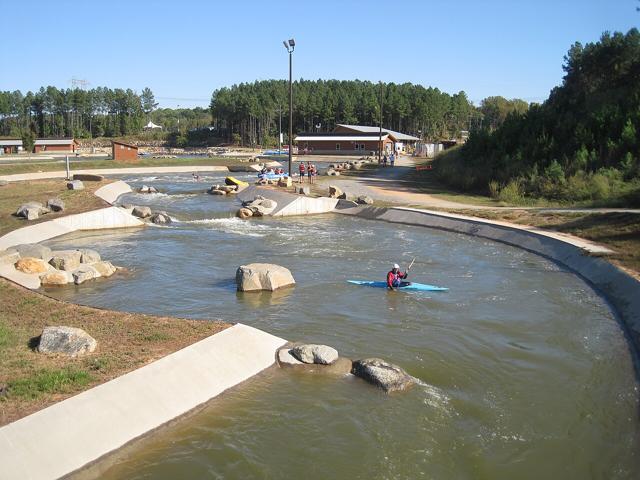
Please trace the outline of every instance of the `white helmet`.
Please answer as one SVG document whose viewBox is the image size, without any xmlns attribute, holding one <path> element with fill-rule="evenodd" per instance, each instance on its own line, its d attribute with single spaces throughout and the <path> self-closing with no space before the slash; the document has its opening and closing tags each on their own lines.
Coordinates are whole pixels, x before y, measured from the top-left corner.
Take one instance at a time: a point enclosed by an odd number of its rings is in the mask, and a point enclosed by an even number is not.
<svg viewBox="0 0 640 480">
<path fill-rule="evenodd" d="M 393 266 L 394 269 L 400 269 L 400 267 L 396 262 Z"/>
</svg>

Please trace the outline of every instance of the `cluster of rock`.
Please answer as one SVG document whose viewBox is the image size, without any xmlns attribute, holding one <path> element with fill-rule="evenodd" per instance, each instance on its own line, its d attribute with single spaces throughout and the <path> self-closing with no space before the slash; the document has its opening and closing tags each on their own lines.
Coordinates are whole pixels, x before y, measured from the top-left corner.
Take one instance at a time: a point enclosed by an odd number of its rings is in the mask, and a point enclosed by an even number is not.
<svg viewBox="0 0 640 480">
<path fill-rule="evenodd" d="M 241 207 L 237 213 L 237 217 L 244 219 L 254 216 L 259 217 L 271 214 L 277 206 L 277 202 L 259 195 L 252 200 L 243 202 Z"/>
<path fill-rule="evenodd" d="M 302 345 L 287 346 L 278 350 L 276 354 L 277 363 L 281 367 L 302 367 L 317 366 L 315 371 L 342 374 L 352 374 L 380 388 L 386 392 L 402 391 L 412 386 L 417 381 L 400 367 L 378 358 L 370 358 L 353 361 L 340 356 L 337 350 L 327 345 L 309 344 L 300 344 Z"/>
<path fill-rule="evenodd" d="M 328 192 L 330 198 L 344 199 L 353 198 L 345 192 L 338 187 L 334 185 L 330 185 Z M 374 203 L 373 199 L 366 195 L 362 195 L 357 197 L 354 201 L 354 205 L 370 205 Z"/>
<path fill-rule="evenodd" d="M 137 206 L 126 204 L 122 204 L 121 207 L 127 210 L 130 210 L 132 215 L 136 217 L 155 224 L 162 225 L 172 223 L 172 219 L 169 214 L 165 211 L 152 211 L 150 207 L 146 206 Z"/>
<path fill-rule="evenodd" d="M 290 271 L 286 268 L 278 265 L 262 263 L 251 263 L 253 264 L 241 265 L 236 272 L 236 278 L 237 290 L 245 292 L 266 290 L 267 291 L 274 291 L 280 288 L 295 285 L 295 281 Z"/>
<path fill-rule="evenodd" d="M 213 195 L 225 195 L 237 193 L 239 192 L 248 186 L 248 183 L 229 176 L 225 178 L 225 185 L 214 185 L 206 192 Z"/>
<path fill-rule="evenodd" d="M 47 201 L 46 206 L 39 202 L 33 201 L 28 202 L 20 206 L 16 211 L 15 216 L 27 219 L 28 220 L 37 220 L 41 215 L 53 212 L 62 212 L 65 208 L 65 204 L 60 198 L 52 198 Z"/>
<path fill-rule="evenodd" d="M 79 328 L 64 326 L 48 326 L 43 329 L 37 349 L 39 353 L 56 354 L 63 354 L 74 357 L 95 351 L 98 342 L 86 332 Z"/>
<path fill-rule="evenodd" d="M 0 253 L 0 264 L 13 264 L 14 268 L 22 273 L 38 275 L 43 286 L 65 285 L 69 283 L 81 284 L 88 280 L 101 277 L 108 277 L 114 274 L 117 269 L 111 262 L 102 260 L 99 253 L 93 250 L 87 249 L 53 251 L 49 248 L 38 244 L 25 244 L 12 247 Z"/>
<path fill-rule="evenodd" d="M 151 186 L 144 185 L 138 189 L 138 193 L 150 194 L 153 193 L 158 193 L 158 191 L 155 187 Z"/>
<path fill-rule="evenodd" d="M 238 185 L 216 185 L 211 186 L 207 191 L 208 194 L 215 195 L 223 195 L 234 194 L 238 192 Z"/>
<path fill-rule="evenodd" d="M 359 170 L 365 165 L 372 162 L 370 160 L 362 158 L 358 160 L 352 160 L 347 162 L 335 163 L 330 164 L 326 172 L 326 175 L 331 176 L 339 176 L 341 171 L 348 170 Z"/>
<path fill-rule="evenodd" d="M 269 179 L 264 177 L 257 180 L 255 184 L 263 186 L 269 185 L 281 187 L 288 188 L 292 187 L 293 183 L 292 178 L 288 176 L 284 176 L 276 179 Z"/>
</svg>

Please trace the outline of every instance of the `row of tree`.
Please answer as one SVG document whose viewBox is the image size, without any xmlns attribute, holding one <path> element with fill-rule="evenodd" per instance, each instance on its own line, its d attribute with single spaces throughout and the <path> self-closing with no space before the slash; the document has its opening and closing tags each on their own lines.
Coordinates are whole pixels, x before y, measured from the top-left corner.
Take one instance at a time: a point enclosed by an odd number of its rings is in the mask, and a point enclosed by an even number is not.
<svg viewBox="0 0 640 480">
<path fill-rule="evenodd" d="M 140 96 L 130 89 L 112 89 L 103 87 L 87 90 L 77 88 L 64 90 L 50 86 L 42 87 L 34 93 L 30 91 L 23 95 L 20 91 L 0 91 L 0 136 L 20 136 L 28 132 L 40 137 L 59 137 L 120 136 L 140 132 L 148 115 L 157 105 L 150 89 L 145 88 Z"/>
<path fill-rule="evenodd" d="M 640 180 L 640 48 L 640 33 L 635 28 L 626 33 L 604 33 L 599 42 L 582 45 L 576 42 L 565 57 L 563 68 L 565 72 L 562 85 L 555 88 L 543 105 L 534 105 L 522 114 L 512 113 L 492 132 L 481 130 L 473 133 L 467 143 L 457 152 L 443 157 L 437 167 L 442 178 L 451 184 L 467 189 L 486 190 L 491 183 L 493 190 L 507 187 L 524 195 L 553 197 L 568 200 L 597 199 L 606 195 L 613 184 Z"/>
<path fill-rule="evenodd" d="M 189 142 L 189 131 L 213 127 L 207 136 L 245 145 L 275 145 L 281 124 L 283 132 L 288 130 L 288 83 L 278 80 L 267 80 L 219 89 L 214 92 L 209 110 L 198 107 L 191 109 L 158 109 L 153 93 L 148 87 L 139 94 L 130 89 L 114 89 L 100 87 L 88 90 L 41 87 L 37 92 L 0 91 L 0 136 L 71 137 L 81 138 L 130 136 L 140 134 L 149 119 L 165 128 L 161 137 L 171 134 L 183 137 L 183 142 Z M 528 105 L 522 100 L 507 100 L 501 97 L 488 97 L 476 109 L 463 92 L 451 95 L 436 89 L 408 83 L 382 85 L 366 81 L 302 81 L 294 82 L 295 98 L 293 132 L 332 130 L 337 123 L 375 125 L 379 124 L 381 101 L 383 109 L 383 123 L 385 127 L 433 140 L 458 136 L 460 131 L 484 127 L 492 129 L 501 124 L 509 113 L 526 111 Z"/>
<path fill-rule="evenodd" d="M 427 88 L 409 83 L 399 84 L 390 83 L 382 85 L 367 81 L 301 80 L 293 83 L 294 101 L 293 132 L 330 131 L 339 123 L 349 124 L 378 125 L 382 105 L 384 127 L 432 140 L 457 137 L 461 131 L 482 127 L 486 112 L 487 120 L 484 125 L 489 128 L 497 127 L 511 110 L 524 111 L 528 104 L 522 100 L 510 101 L 500 97 L 491 97 L 484 100 L 479 108 L 474 107 L 463 91 L 452 95 L 431 87 Z M 236 138 L 247 144 L 272 144 L 279 130 L 282 115 L 282 131 L 288 131 L 288 82 L 280 80 L 268 80 L 241 84 L 216 90 L 213 94 L 211 104 L 212 121 L 222 136 L 230 140 Z"/>
</svg>

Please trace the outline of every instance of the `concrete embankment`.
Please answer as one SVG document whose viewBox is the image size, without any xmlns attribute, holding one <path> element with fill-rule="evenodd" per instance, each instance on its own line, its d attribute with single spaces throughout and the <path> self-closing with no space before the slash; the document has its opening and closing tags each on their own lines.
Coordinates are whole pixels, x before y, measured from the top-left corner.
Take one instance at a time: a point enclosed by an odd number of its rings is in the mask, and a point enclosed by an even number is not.
<svg viewBox="0 0 640 480">
<path fill-rule="evenodd" d="M 144 226 L 144 222 L 133 216 L 129 212 L 117 207 L 108 207 L 101 209 L 62 217 L 52 220 L 24 227 L 8 233 L 0 238 L 0 251 L 4 250 L 13 246 L 23 244 L 37 243 L 80 230 L 90 230 L 137 227 Z M 38 289 L 41 285 L 39 274 L 26 274 L 16 270 L 13 265 L 4 265 L 0 266 L 0 276 L 29 289 Z M 131 191 L 130 186 L 123 181 L 116 181 L 97 190 L 94 194 L 112 205 L 120 195 Z"/>
<path fill-rule="evenodd" d="M 322 197 L 314 198 L 269 188 L 263 188 L 255 186 L 250 186 L 239 193 L 238 198 L 242 201 L 250 201 L 259 195 L 274 201 L 277 203 L 277 208 L 269 215 L 274 216 L 284 216 L 305 215 L 333 212 L 339 200 L 334 198 Z"/>
<path fill-rule="evenodd" d="M 285 340 L 248 326 L 238 324 L 232 327 L 141 368 L 0 428 L 0 478 L 8 480 L 26 480 L 55 479 L 69 474 L 205 403 L 230 388 L 248 379 L 274 364 L 276 350 L 286 344 Z"/>
<path fill-rule="evenodd" d="M 578 238 L 556 232 L 548 231 L 459 215 L 408 208 L 357 207 L 335 211 L 342 214 L 353 215 L 364 218 L 403 224 L 429 227 L 471 235 L 503 243 L 527 250 L 550 259 L 570 269 L 588 281 L 607 299 L 618 315 L 628 333 L 636 351 L 636 356 L 640 350 L 640 282 L 608 261 L 597 256 L 612 253 L 609 249 Z"/>
<path fill-rule="evenodd" d="M 73 169 L 70 174 L 124 175 L 127 174 L 156 174 L 179 173 L 206 172 L 229 172 L 227 166 L 170 166 L 168 167 L 140 167 L 124 168 L 102 169 Z M 40 172 L 6 175 L 0 176 L 0 180 L 5 180 L 10 182 L 19 181 L 58 178 L 67 178 L 67 173 L 63 170 L 61 171 Z"/>
</svg>

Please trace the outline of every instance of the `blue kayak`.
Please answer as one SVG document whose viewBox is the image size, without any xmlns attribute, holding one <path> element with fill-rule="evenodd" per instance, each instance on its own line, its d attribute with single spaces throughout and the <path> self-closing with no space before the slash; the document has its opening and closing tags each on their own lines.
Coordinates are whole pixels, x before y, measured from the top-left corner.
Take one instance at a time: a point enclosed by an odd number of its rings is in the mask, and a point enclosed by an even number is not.
<svg viewBox="0 0 640 480">
<path fill-rule="evenodd" d="M 279 179 L 288 177 L 288 174 L 285 173 L 281 174 L 270 173 L 267 173 L 263 174 L 258 174 L 259 179 L 275 180 L 279 180 Z"/>
<path fill-rule="evenodd" d="M 412 282 L 408 285 L 396 288 L 399 290 L 414 291 L 447 291 L 448 288 Z M 386 282 L 382 281 L 370 281 L 352 280 L 348 280 L 348 282 L 354 284 L 363 286 L 367 286 L 381 288 L 387 288 Z"/>
</svg>

